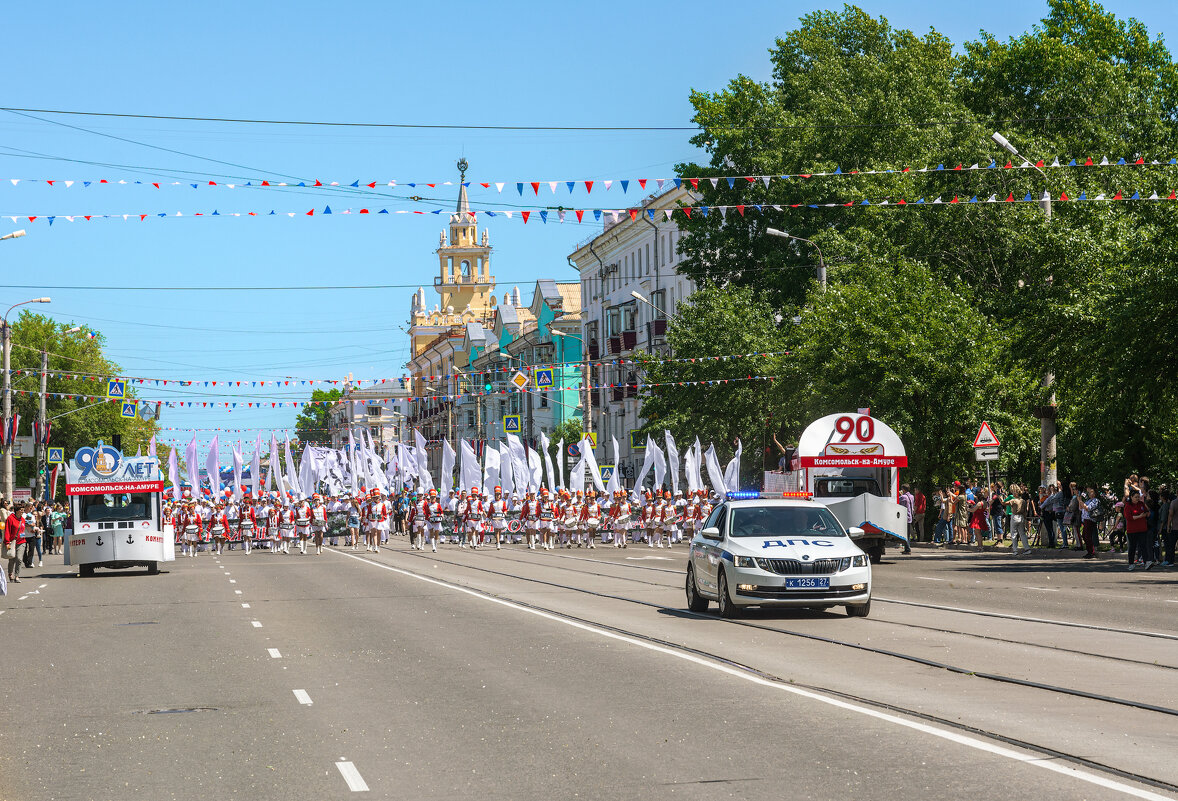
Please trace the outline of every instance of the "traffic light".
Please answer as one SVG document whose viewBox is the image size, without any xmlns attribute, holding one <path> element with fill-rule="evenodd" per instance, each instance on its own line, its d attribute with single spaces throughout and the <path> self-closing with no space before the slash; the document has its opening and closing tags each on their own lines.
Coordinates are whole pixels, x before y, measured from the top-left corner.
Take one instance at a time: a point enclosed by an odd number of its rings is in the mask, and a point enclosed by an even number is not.
<svg viewBox="0 0 1178 801">
<path fill-rule="evenodd" d="M 493 384 L 488 380 L 484 385 L 484 389 L 486 393 L 491 393 L 493 390 Z"/>
</svg>

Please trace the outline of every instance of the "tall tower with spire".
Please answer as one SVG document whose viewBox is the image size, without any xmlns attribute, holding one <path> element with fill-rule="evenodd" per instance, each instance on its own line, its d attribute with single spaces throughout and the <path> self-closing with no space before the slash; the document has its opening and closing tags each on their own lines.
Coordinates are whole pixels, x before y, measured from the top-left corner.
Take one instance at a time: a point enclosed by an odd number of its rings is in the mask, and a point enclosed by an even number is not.
<svg viewBox="0 0 1178 801">
<path fill-rule="evenodd" d="M 469 166 L 464 157 L 456 163 L 460 173 L 460 187 L 455 212 L 450 215 L 448 231 L 441 231 L 437 251 L 438 273 L 434 280 L 434 289 L 440 294 L 440 301 L 433 311 L 427 309 L 424 288 L 415 293 L 411 307 L 410 331 L 413 354 L 419 353 L 431 339 L 449 326 L 487 319 L 495 305 L 494 295 L 495 283 L 490 264 L 491 248 L 487 231 L 483 231 L 480 239 L 476 216 L 470 209 L 465 179 L 465 173 Z"/>
</svg>

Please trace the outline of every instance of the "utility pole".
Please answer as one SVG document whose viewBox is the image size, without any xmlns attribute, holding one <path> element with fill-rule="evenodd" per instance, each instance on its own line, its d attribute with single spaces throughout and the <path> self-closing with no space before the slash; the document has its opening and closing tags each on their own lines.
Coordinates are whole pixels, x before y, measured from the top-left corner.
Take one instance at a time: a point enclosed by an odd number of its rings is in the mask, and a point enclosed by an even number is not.
<svg viewBox="0 0 1178 801">
<path fill-rule="evenodd" d="M 42 349 L 41 356 L 40 390 L 38 420 L 40 431 L 40 435 L 35 446 L 35 470 L 34 498 L 41 500 L 44 496 L 46 485 L 44 472 L 46 465 L 46 448 L 45 433 L 47 421 L 46 401 L 47 383 L 48 353 L 47 349 Z"/>
</svg>

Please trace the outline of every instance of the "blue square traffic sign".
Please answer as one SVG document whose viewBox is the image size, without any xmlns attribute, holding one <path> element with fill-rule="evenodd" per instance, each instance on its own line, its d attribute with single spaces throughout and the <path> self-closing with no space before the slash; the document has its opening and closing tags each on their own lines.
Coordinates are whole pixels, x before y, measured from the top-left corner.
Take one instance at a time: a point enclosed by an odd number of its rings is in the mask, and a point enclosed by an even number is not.
<svg viewBox="0 0 1178 801">
<path fill-rule="evenodd" d="M 64 463 L 64 448 L 60 447 L 51 447 L 47 449 L 47 460 L 49 464 L 59 464 Z"/>
<path fill-rule="evenodd" d="M 536 387 L 542 389 L 549 389 L 553 387 L 553 368 L 536 369 L 534 376 Z"/>
<path fill-rule="evenodd" d="M 136 417 L 136 402 L 132 401 L 126 401 L 121 404 L 121 416 L 125 418 L 132 418 Z"/>
<path fill-rule="evenodd" d="M 108 382 L 107 397 L 111 399 L 123 399 L 126 395 L 126 390 L 125 381 L 117 379 L 110 379 Z"/>
</svg>

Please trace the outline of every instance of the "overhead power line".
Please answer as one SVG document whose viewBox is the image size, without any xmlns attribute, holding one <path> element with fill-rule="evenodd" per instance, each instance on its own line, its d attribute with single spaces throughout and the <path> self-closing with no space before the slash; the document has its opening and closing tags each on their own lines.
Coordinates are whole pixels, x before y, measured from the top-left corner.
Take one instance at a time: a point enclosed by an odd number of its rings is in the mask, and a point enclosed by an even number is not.
<svg viewBox="0 0 1178 801">
<path fill-rule="evenodd" d="M 610 132 L 644 132 L 699 131 L 701 126 L 569 126 L 547 125 L 509 125 L 430 123 L 347 122 L 343 121 L 255 119 L 131 113 L 0 107 L 0 111 L 133 119 L 272 125 L 405 129 L 521 131 Z M 818 123 L 771 126 L 715 126 L 715 129 L 743 130 L 750 128 L 758 130 L 786 130 L 840 128 L 886 128 L 976 125 L 1002 123 L 1053 122 L 1118 118 L 1148 117 L 1165 118 L 1153 112 L 1097 115 L 1079 115 L 1018 118 L 963 120 L 933 120 L 892 123 Z"/>
</svg>

